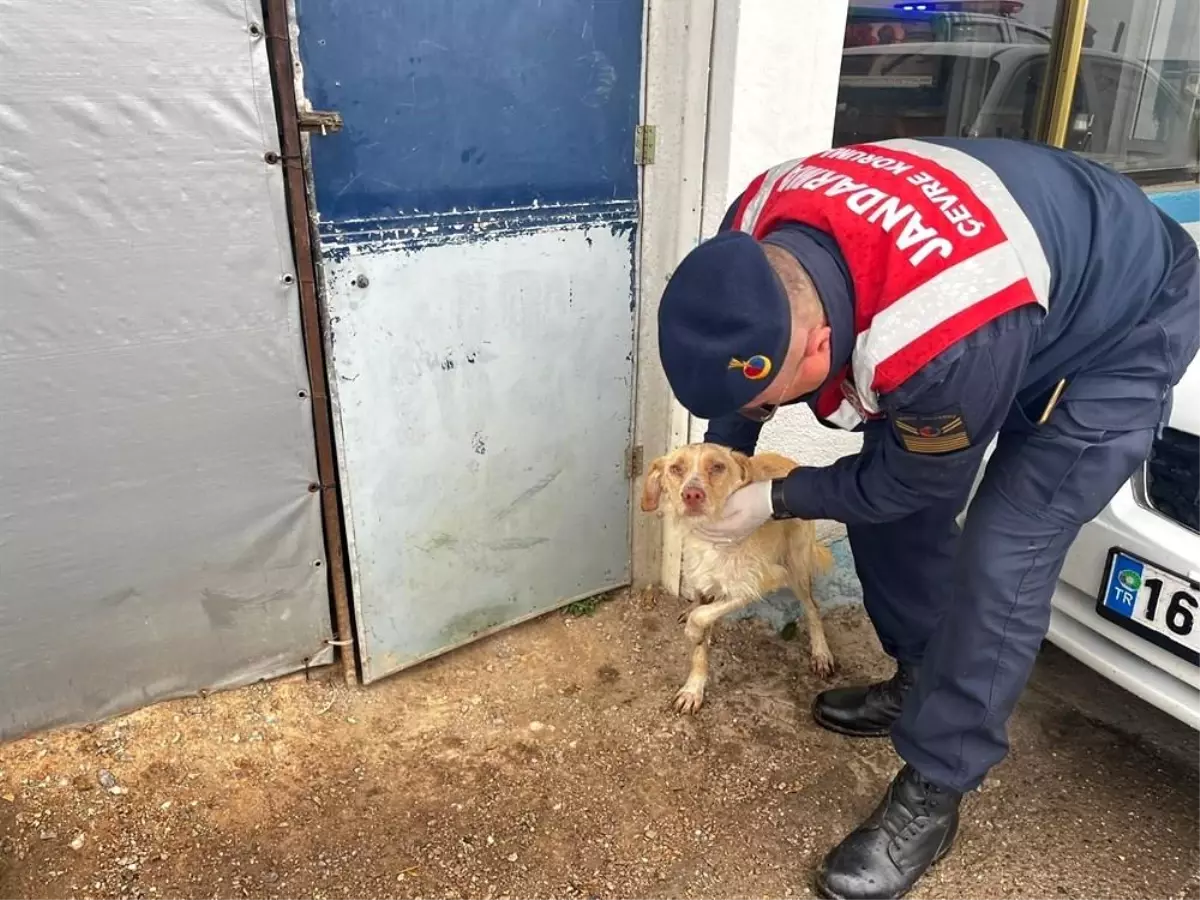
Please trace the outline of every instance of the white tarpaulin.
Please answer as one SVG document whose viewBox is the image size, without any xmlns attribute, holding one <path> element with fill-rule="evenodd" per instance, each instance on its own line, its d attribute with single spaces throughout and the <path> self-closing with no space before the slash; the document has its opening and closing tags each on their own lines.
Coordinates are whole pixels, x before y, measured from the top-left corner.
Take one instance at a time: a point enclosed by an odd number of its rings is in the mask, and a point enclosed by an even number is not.
<svg viewBox="0 0 1200 900">
<path fill-rule="evenodd" d="M 319 507 L 310 407 L 281 169 L 263 159 L 279 142 L 259 7 L 239 0 L 163 0 L 150 4 L 62 0 L 0 1 L 0 549 L 0 738 L 50 724 L 93 719 L 172 695 L 270 677 L 329 658 L 330 623 Z"/>
</svg>

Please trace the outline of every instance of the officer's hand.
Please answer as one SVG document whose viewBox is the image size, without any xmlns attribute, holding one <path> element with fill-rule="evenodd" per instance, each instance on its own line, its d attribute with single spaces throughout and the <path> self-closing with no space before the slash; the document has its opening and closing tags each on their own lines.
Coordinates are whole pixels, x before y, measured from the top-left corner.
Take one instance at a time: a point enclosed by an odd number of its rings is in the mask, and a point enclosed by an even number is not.
<svg viewBox="0 0 1200 900">
<path fill-rule="evenodd" d="M 729 496 L 724 508 L 722 518 L 714 522 L 701 525 L 696 528 L 697 533 L 715 543 L 731 543 L 743 540 L 772 517 L 771 481 L 760 481 L 744 486 Z"/>
</svg>

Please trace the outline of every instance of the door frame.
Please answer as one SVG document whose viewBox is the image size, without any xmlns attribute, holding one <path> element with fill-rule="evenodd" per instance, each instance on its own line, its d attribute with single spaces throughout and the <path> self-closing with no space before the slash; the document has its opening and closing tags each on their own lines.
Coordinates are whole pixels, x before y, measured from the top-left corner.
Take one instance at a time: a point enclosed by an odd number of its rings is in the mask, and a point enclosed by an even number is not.
<svg viewBox="0 0 1200 900">
<path fill-rule="evenodd" d="M 291 247 L 296 269 L 307 368 L 319 483 L 309 484 L 309 491 L 321 494 L 322 523 L 328 564 L 327 573 L 335 634 L 328 643 L 336 650 L 343 680 L 348 685 L 360 684 L 356 634 L 353 620 L 349 572 L 346 565 L 344 518 L 335 441 L 336 428 L 328 381 L 328 333 L 325 325 L 323 268 L 318 257 L 311 210 L 315 209 L 309 150 L 309 136 L 301 130 L 298 97 L 303 97 L 302 74 L 299 64 L 295 10 L 292 0 L 262 0 L 262 31 L 266 39 L 282 154 L 264 161 L 281 167 L 285 186 Z"/>
<path fill-rule="evenodd" d="M 708 146 L 709 75 L 717 0 L 646 0 L 643 16 L 644 27 L 642 123 L 655 127 L 655 151 L 653 163 L 641 167 L 637 272 L 637 330 L 635 338 L 634 425 L 633 443 L 643 464 L 631 482 L 632 575 L 635 589 L 656 584 L 678 593 L 681 573 L 681 538 L 659 518 L 641 512 L 638 501 L 650 461 L 687 441 L 691 417 L 672 395 L 658 358 L 657 315 L 661 293 L 677 263 L 699 241 L 704 211 L 705 175 Z"/>
</svg>

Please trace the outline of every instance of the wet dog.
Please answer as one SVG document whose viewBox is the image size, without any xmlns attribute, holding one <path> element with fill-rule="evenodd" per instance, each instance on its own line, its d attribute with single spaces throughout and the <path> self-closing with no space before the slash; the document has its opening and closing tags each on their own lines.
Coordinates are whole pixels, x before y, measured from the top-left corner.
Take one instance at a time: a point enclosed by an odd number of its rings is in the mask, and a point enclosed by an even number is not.
<svg viewBox="0 0 1200 900">
<path fill-rule="evenodd" d="M 769 521 L 741 542 L 718 545 L 695 532 L 695 525 L 720 519 L 727 497 L 747 483 L 786 476 L 798 464 L 780 455 L 769 453 L 748 457 L 715 444 L 688 444 L 654 461 L 645 479 L 640 509 L 668 517 L 683 534 L 683 595 L 690 600 L 711 599 L 685 614 L 685 636 L 692 648 L 689 677 L 674 699 L 677 711 L 694 714 L 702 705 L 708 678 L 708 651 L 711 629 L 717 620 L 787 585 L 803 605 L 809 633 L 812 670 L 823 678 L 833 673 L 834 662 L 812 592 L 813 575 L 830 569 L 833 558 L 828 548 L 816 542 L 813 522 L 798 519 Z"/>
</svg>

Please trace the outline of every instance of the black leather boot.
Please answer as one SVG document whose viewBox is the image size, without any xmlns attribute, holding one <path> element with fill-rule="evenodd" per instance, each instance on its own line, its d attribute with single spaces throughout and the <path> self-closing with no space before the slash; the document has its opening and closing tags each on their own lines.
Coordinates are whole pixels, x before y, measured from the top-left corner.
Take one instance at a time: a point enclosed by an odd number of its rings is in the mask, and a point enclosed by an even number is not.
<svg viewBox="0 0 1200 900">
<path fill-rule="evenodd" d="M 875 900 L 879 898 L 900 898 L 912 888 L 922 875 L 951 849 L 958 828 L 961 793 L 935 786 L 907 764 L 894 779 L 882 801 L 867 820 L 830 853 L 816 879 L 817 894 L 829 900 Z"/>
<path fill-rule="evenodd" d="M 917 668 L 901 663 L 896 672 L 889 680 L 866 685 L 831 689 L 818 694 L 814 702 L 812 714 L 817 724 L 832 731 L 855 737 L 887 737 L 894 721 L 899 717 L 904 698 L 916 679 Z"/>
</svg>

